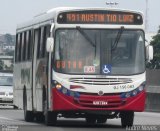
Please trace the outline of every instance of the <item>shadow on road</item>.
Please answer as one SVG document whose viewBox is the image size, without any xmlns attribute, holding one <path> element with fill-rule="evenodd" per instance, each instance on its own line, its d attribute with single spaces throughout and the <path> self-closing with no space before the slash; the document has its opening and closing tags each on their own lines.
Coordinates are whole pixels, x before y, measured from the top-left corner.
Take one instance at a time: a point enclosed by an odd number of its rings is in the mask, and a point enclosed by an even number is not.
<svg viewBox="0 0 160 131">
<path fill-rule="evenodd" d="M 120 128 L 124 129 L 119 125 L 111 125 L 106 123 L 104 124 L 87 124 L 85 121 L 81 120 L 58 120 L 57 125 L 56 123 L 56 127 L 66 127 L 71 128 L 69 127 L 82 128 L 115 128 L 120 129 Z"/>
</svg>

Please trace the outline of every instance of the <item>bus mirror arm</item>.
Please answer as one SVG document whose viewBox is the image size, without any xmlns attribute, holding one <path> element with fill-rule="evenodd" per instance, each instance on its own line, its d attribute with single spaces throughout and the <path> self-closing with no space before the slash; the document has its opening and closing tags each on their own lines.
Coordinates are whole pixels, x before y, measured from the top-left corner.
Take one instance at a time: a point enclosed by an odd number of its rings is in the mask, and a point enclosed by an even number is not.
<svg viewBox="0 0 160 131">
<path fill-rule="evenodd" d="M 54 48 L 54 38 L 52 37 L 48 37 L 47 40 L 46 47 L 46 51 L 49 52 L 53 52 Z"/>
</svg>

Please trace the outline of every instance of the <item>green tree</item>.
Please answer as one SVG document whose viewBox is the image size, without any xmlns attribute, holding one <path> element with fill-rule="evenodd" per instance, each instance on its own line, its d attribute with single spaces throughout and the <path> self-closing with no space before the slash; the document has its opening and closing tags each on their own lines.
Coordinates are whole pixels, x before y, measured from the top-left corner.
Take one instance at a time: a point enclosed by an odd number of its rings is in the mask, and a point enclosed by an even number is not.
<svg viewBox="0 0 160 131">
<path fill-rule="evenodd" d="M 12 42 L 12 35 L 10 34 L 5 34 L 5 39 L 7 44 L 11 44 Z"/>
<path fill-rule="evenodd" d="M 160 27 L 159 25 L 159 29 L 157 33 L 153 38 L 153 39 L 150 44 L 153 45 L 154 52 L 154 56 L 153 60 L 149 63 L 147 64 L 147 68 L 152 69 L 160 69 Z"/>
</svg>

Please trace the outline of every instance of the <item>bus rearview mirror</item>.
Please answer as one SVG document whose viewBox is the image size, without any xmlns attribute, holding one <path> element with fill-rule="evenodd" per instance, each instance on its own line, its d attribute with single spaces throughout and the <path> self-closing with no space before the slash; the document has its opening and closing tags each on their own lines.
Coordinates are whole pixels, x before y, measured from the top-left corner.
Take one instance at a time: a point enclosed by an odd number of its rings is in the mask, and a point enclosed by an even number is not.
<svg viewBox="0 0 160 131">
<path fill-rule="evenodd" d="M 54 38 L 53 37 L 49 37 L 48 39 L 47 37 L 46 50 L 48 52 L 53 52 L 54 46 Z"/>
<path fill-rule="evenodd" d="M 149 45 L 146 47 L 146 57 L 148 62 L 152 60 L 153 60 L 153 46 Z"/>
</svg>

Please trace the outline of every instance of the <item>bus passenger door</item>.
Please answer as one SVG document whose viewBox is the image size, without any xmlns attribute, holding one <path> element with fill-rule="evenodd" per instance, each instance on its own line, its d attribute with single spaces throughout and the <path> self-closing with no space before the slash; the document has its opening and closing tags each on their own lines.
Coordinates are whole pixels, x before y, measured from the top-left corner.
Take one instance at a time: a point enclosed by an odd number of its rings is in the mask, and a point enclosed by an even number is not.
<svg viewBox="0 0 160 131">
<path fill-rule="evenodd" d="M 33 72 L 32 83 L 32 94 L 33 92 L 32 97 L 33 104 L 33 108 L 35 111 L 37 107 L 36 92 L 36 79 L 37 81 L 36 74 L 36 70 L 37 56 L 37 50 L 39 35 L 39 29 L 35 29 L 34 32 L 34 42 L 33 57 L 33 66 L 32 64 L 33 68 L 32 72 L 33 70 L 32 74 Z"/>
</svg>

